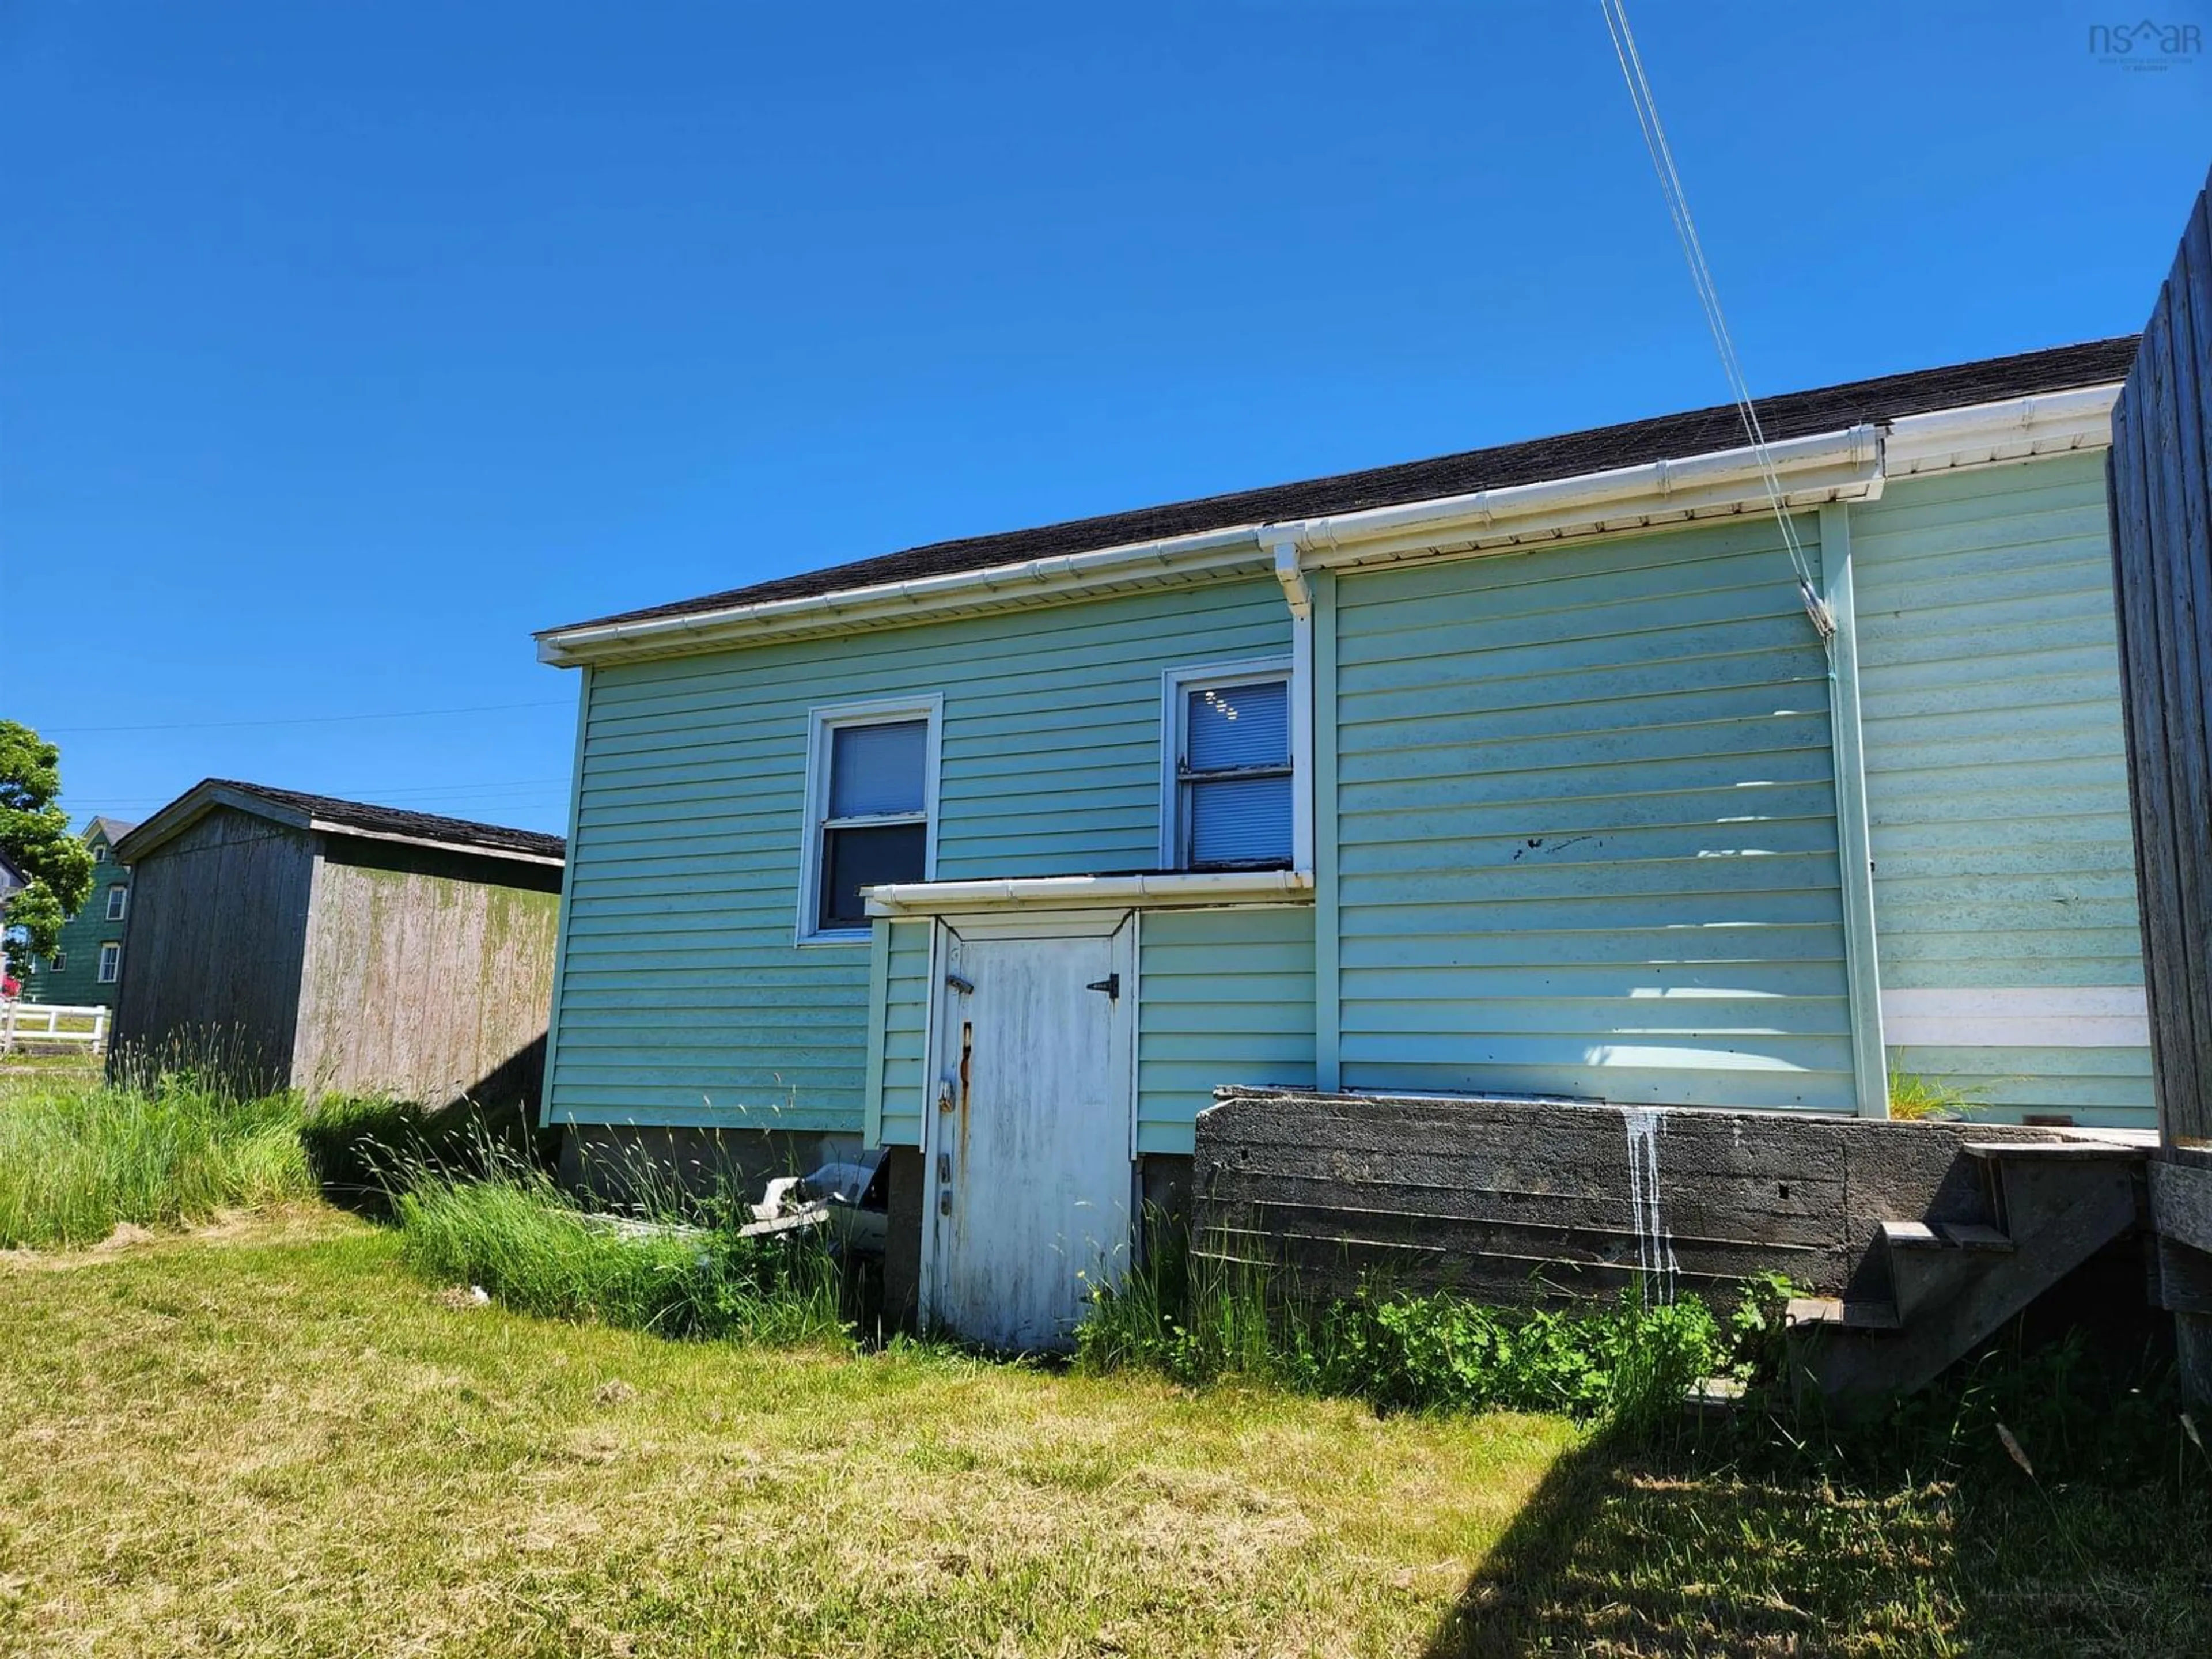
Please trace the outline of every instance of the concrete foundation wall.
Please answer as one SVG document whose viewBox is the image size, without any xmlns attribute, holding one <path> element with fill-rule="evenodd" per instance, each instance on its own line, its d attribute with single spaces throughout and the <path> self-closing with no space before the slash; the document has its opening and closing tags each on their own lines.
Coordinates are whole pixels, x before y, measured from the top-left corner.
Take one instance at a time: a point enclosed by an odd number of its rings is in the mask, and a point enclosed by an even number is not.
<svg viewBox="0 0 2212 1659">
<path fill-rule="evenodd" d="M 885 1249 L 883 1284 L 883 1319 L 888 1328 L 913 1329 L 918 1322 L 920 1261 L 924 1200 L 924 1161 L 920 1149 L 908 1146 L 888 1147 L 889 1174 Z"/>
<path fill-rule="evenodd" d="M 674 1182 L 686 1193 L 706 1196 L 721 1188 L 756 1200 L 767 1181 L 776 1176 L 807 1173 L 833 1160 L 855 1158 L 860 1149 L 855 1137 L 808 1133 L 623 1125 L 571 1125 L 563 1134 L 559 1168 L 559 1181 L 572 1190 L 590 1190 L 605 1198 L 621 1199 L 635 1190 L 641 1171 L 652 1182 Z"/>
<path fill-rule="evenodd" d="M 1194 1230 L 1203 1248 L 1277 1263 L 1326 1288 L 1347 1290 L 1364 1279 L 1417 1289 L 1453 1288 L 1493 1301 L 1536 1301 L 1615 1293 L 1644 1272 L 1671 1273 L 1680 1288 L 1724 1302 L 1747 1276 L 1773 1270 L 1826 1295 L 1865 1290 L 1868 1252 L 1883 1220 L 1990 1221 L 1979 1162 L 1960 1152 L 1966 1141 L 2065 1139 L 2063 1132 L 1986 1124 L 1886 1122 L 1835 1117 L 1474 1097 L 1355 1096 L 1224 1088 L 1198 1121 L 1192 1181 Z"/>
</svg>

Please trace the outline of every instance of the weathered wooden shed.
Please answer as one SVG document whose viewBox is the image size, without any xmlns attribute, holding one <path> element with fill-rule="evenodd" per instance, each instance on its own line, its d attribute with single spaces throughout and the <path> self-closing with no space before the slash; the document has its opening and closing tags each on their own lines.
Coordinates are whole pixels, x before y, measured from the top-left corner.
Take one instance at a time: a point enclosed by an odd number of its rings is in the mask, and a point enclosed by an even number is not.
<svg viewBox="0 0 2212 1659">
<path fill-rule="evenodd" d="M 243 1085 L 324 1091 L 381 1092 L 440 1105 L 465 1095 L 489 1104 L 536 1103 L 542 1076 L 565 843 L 557 836 L 213 778 L 198 785 L 123 838 L 116 851 L 135 868 L 112 1063 L 124 1066 L 169 1051 L 219 1066 Z"/>
</svg>

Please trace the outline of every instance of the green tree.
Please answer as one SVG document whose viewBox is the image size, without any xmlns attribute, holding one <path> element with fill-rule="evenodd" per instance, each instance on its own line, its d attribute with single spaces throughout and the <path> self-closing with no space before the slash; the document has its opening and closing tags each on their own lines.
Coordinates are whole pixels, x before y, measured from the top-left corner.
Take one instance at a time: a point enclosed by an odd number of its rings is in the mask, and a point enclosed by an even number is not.
<svg viewBox="0 0 2212 1659">
<path fill-rule="evenodd" d="M 0 720 L 0 848 L 22 873 L 27 884 L 8 902 L 5 917 L 10 957 L 20 962 L 53 955 L 62 924 L 83 904 L 92 887 L 94 872 L 90 849 L 70 829 L 68 815 L 55 801 L 61 790 L 58 748 L 19 722 Z"/>
</svg>

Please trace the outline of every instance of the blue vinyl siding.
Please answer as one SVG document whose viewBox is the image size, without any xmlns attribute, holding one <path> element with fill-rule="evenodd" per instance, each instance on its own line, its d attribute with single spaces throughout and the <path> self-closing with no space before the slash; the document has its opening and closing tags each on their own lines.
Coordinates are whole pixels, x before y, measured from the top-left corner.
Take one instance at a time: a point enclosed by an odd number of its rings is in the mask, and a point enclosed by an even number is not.
<svg viewBox="0 0 2212 1659">
<path fill-rule="evenodd" d="M 1337 900 L 1341 1080 L 1352 1088 L 1547 1091 L 1633 1102 L 1852 1110 L 1847 987 L 1837 862 L 1826 656 L 1799 603 L 1790 565 L 1771 521 L 1747 521 L 1340 577 L 1337 588 Z"/>
<path fill-rule="evenodd" d="M 945 696 L 936 875 L 944 879 L 1127 871 L 1155 865 L 1158 842 L 1160 674 L 1168 666 L 1274 655 L 1288 647 L 1288 615 L 1273 581 L 1200 585 L 842 637 L 596 669 L 586 720 L 549 1116 L 554 1121 L 671 1122 L 859 1131 L 867 1094 L 869 951 L 866 946 L 794 945 L 809 710 L 817 705 L 934 692 Z M 886 1073 L 898 1047 L 886 1037 Z"/>
<path fill-rule="evenodd" d="M 1215 1087 L 1231 1083 L 1315 1086 L 1314 911 L 1310 905 L 1210 910 L 1146 912 L 1141 920 L 1138 1055 L 1138 1149 L 1140 1152 L 1190 1154 L 1196 1115 L 1210 1105 Z"/>
<path fill-rule="evenodd" d="M 1881 972 L 1884 991 L 2135 987 L 2142 984 L 2102 452 L 1891 483 L 1881 501 L 1850 509 L 1859 602 L 1859 649 Z M 2027 1111 L 2069 1111 L 2081 1122 L 2147 1126 L 2154 1119 L 2148 1048 L 1892 1048 L 1897 1065 L 1966 1088 L 2002 1119 Z"/>
<path fill-rule="evenodd" d="M 900 920 L 878 925 L 888 927 L 890 948 L 884 1012 L 879 1145 L 919 1145 L 924 1109 L 928 1103 L 928 1067 L 926 1047 L 929 1000 L 933 989 L 930 970 L 933 922 L 925 920 Z"/>
</svg>

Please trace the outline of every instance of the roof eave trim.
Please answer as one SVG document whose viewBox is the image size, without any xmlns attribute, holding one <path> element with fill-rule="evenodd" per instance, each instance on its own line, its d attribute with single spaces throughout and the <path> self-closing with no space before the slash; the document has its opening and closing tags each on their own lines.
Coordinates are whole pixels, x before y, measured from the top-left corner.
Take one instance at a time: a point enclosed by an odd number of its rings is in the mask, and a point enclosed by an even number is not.
<svg viewBox="0 0 2212 1659">
<path fill-rule="evenodd" d="M 395 832 L 369 830 L 339 820 L 314 817 L 306 826 L 315 832 L 356 839 L 403 844 L 461 854 L 512 861 L 558 869 L 565 864 L 564 857 L 531 852 L 524 849 L 499 847 L 475 842 L 406 835 Z"/>
<path fill-rule="evenodd" d="M 1743 447 L 1303 520 L 1261 523 L 921 579 L 701 612 L 552 629 L 538 635 L 539 660 L 565 667 L 732 648 L 780 639 L 856 632 L 951 615 L 1020 608 L 1092 592 L 1277 572 L 1276 549 L 1292 543 L 1301 569 L 1323 568 L 1498 549 L 1640 529 L 1765 507 L 1765 476 L 1757 451 Z M 1858 425 L 1772 444 L 1766 450 L 1787 508 L 1879 497 L 1887 478 L 2110 446 L 2112 408 L 2122 383 L 2112 381 Z"/>
<path fill-rule="evenodd" d="M 1110 584 L 1272 568 L 1272 557 L 1255 525 L 933 576 L 709 611 L 550 630 L 538 636 L 539 660 L 559 666 L 740 644 L 805 633 L 838 632 L 889 625 L 950 611 L 1012 608 Z"/>
<path fill-rule="evenodd" d="M 1280 870 L 1183 872 L 1113 876 L 1072 876 L 883 884 L 864 890 L 868 915 L 878 919 L 1037 908 L 1056 911 L 1088 908 L 1310 902 L 1315 883 L 1310 872 Z"/>
<path fill-rule="evenodd" d="M 1766 499 L 1759 456 L 1749 447 L 1305 520 L 1249 525 L 1000 567 L 703 612 L 553 629 L 538 636 L 540 660 L 564 667 L 736 647 L 775 639 L 859 631 L 954 613 L 1018 608 L 1103 589 L 1276 572 L 1275 547 L 1291 539 L 1309 568 L 1560 538 L 1736 512 Z M 1862 425 L 1770 445 L 1766 453 L 1792 507 L 1879 493 L 1882 438 L 1878 427 Z"/>
<path fill-rule="evenodd" d="M 312 829 L 311 815 L 252 793 L 218 784 L 204 783 L 196 786 L 110 844 L 111 850 L 122 862 L 133 863 L 175 837 L 216 807 L 228 807 L 301 830 Z"/>
<path fill-rule="evenodd" d="M 2108 448 L 2112 442 L 2112 410 L 2124 382 L 2117 380 L 2091 386 L 1944 410 L 1894 420 L 1888 429 L 1885 468 L 1889 477 L 2007 462 L 2079 450 Z"/>
</svg>

